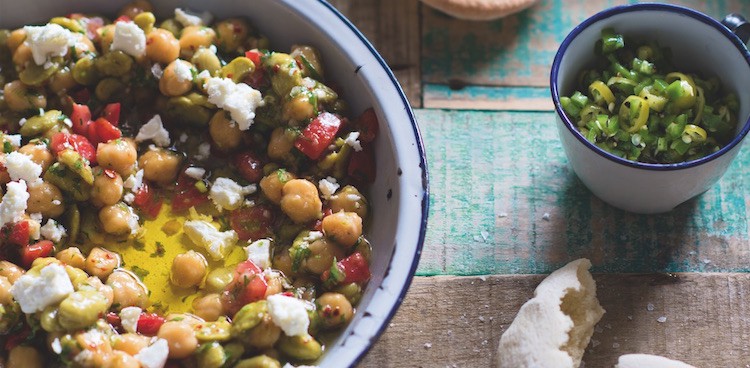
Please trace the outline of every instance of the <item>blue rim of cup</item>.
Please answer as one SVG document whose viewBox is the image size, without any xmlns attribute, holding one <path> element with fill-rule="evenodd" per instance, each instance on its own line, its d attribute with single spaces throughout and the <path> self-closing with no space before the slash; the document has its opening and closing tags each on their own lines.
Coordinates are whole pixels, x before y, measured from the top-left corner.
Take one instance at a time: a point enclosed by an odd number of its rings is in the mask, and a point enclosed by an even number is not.
<svg viewBox="0 0 750 368">
<path fill-rule="evenodd" d="M 568 118 L 561 105 L 558 84 L 559 69 L 563 57 L 571 43 L 583 30 L 600 21 L 619 14 L 641 11 L 664 11 L 677 13 L 688 16 L 711 26 L 730 40 L 737 49 L 744 57 L 750 70 L 750 52 L 745 44 L 730 30 L 718 21 L 705 14 L 692 9 L 676 5 L 657 3 L 640 3 L 613 7 L 602 11 L 590 17 L 574 28 L 563 41 L 555 56 L 552 66 L 550 78 L 550 87 L 555 109 L 566 127 L 580 142 L 601 156 L 616 163 L 640 169 L 659 171 L 670 171 L 691 168 L 713 160 L 725 154 L 741 143 L 750 130 L 750 117 L 748 117 L 741 131 L 727 144 L 719 150 L 704 157 L 695 160 L 677 163 L 665 164 L 653 164 L 628 160 L 605 151 L 589 141 L 576 129 L 574 123 Z"/>
</svg>

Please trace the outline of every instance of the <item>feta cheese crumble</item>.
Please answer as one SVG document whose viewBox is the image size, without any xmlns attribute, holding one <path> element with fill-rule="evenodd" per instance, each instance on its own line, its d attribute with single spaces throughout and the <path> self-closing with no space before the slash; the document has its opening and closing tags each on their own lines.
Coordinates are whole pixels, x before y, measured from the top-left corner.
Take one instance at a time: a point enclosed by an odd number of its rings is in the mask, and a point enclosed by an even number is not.
<svg viewBox="0 0 750 368">
<path fill-rule="evenodd" d="M 75 45 L 76 39 L 70 31 L 57 24 L 47 24 L 43 26 L 25 26 L 24 29 L 27 35 L 25 43 L 30 47 L 34 62 L 38 65 L 44 65 L 53 57 L 61 57 L 66 55 L 69 48 Z"/>
<path fill-rule="evenodd" d="M 140 317 L 142 309 L 138 307 L 131 306 L 123 308 L 120 312 L 119 315 L 123 329 L 127 332 L 134 333 L 137 331 L 138 320 Z"/>
<path fill-rule="evenodd" d="M 244 200 L 244 196 L 255 192 L 258 188 L 254 184 L 243 187 L 229 178 L 221 177 L 215 180 L 210 189 L 209 196 L 218 209 L 222 209 L 233 210 L 239 208 L 242 204 Z"/>
<path fill-rule="evenodd" d="M 160 147 L 167 147 L 171 142 L 168 131 L 164 127 L 161 117 L 157 114 L 152 117 L 148 122 L 141 127 L 134 140 L 139 143 L 145 141 L 150 140 Z"/>
<path fill-rule="evenodd" d="M 210 24 L 213 18 L 213 16 L 208 12 L 196 13 L 186 9 L 176 8 L 174 12 L 175 16 L 175 19 L 185 27 L 190 26 L 206 26 Z"/>
<path fill-rule="evenodd" d="M 279 294 L 275 294 L 267 297 L 268 312 L 272 319 L 273 323 L 282 329 L 287 336 L 293 336 L 306 335 L 309 325 L 309 319 L 305 302 L 299 299 Z"/>
<path fill-rule="evenodd" d="M 22 219 L 27 207 L 27 202 L 29 198 L 29 194 L 27 191 L 27 185 L 23 180 L 18 182 L 10 182 L 7 184 L 6 191 L 0 203 L 0 227 L 10 223 L 16 222 Z"/>
<path fill-rule="evenodd" d="M 18 303 L 22 311 L 27 314 L 39 312 L 51 305 L 58 303 L 74 291 L 73 286 L 63 266 L 57 263 L 53 263 L 46 266 L 40 270 L 38 275 L 31 273 L 27 273 L 17 279 L 11 288 L 10 292 Z"/>
<path fill-rule="evenodd" d="M 185 168 L 185 173 L 187 176 L 192 178 L 196 180 L 201 180 L 205 174 L 206 170 L 202 168 L 198 167 L 190 167 L 186 169 Z"/>
<path fill-rule="evenodd" d="M 111 51 L 120 50 L 127 54 L 137 58 L 142 56 L 145 54 L 146 42 L 146 37 L 144 31 L 133 22 L 126 22 L 120 21 L 115 24 L 115 29 L 112 43 L 110 49 Z"/>
<path fill-rule="evenodd" d="M 359 142 L 358 138 L 360 133 L 358 132 L 352 132 L 345 138 L 345 143 L 352 147 L 356 152 L 362 151 L 361 143 Z"/>
<path fill-rule="evenodd" d="M 270 253 L 271 239 L 260 239 L 254 242 L 243 248 L 247 255 L 247 259 L 253 262 L 254 264 L 262 269 L 266 269 L 271 267 L 271 260 Z"/>
<path fill-rule="evenodd" d="M 162 368 L 165 366 L 169 352 L 168 342 L 164 339 L 158 337 L 155 342 L 149 346 L 140 350 L 134 357 L 140 362 L 143 368 Z"/>
<path fill-rule="evenodd" d="M 193 75 L 191 67 L 185 62 L 178 60 L 175 62 L 175 66 L 174 70 L 177 81 L 181 83 L 193 80 Z"/>
<path fill-rule="evenodd" d="M 5 166 L 12 181 L 25 180 L 29 184 L 36 184 L 41 182 L 40 176 L 42 173 L 42 167 L 33 161 L 31 157 L 17 151 L 13 151 L 5 156 Z"/>
<path fill-rule="evenodd" d="M 48 219 L 46 224 L 40 228 L 40 233 L 43 237 L 56 243 L 60 241 L 66 234 L 66 229 L 62 225 L 57 223 L 54 219 Z"/>
<path fill-rule="evenodd" d="M 329 199 L 337 191 L 340 186 L 335 178 L 328 176 L 329 177 L 319 180 L 319 189 L 324 199 Z"/>
<path fill-rule="evenodd" d="M 245 131 L 254 123 L 255 113 L 256 108 L 264 105 L 261 93 L 244 83 L 234 83 L 231 79 L 214 77 L 207 80 L 205 85 L 207 92 L 209 102 L 230 113 L 232 120 L 238 125 L 240 130 Z"/>
<path fill-rule="evenodd" d="M 206 249 L 211 257 L 215 260 L 221 260 L 227 255 L 238 240 L 238 236 L 234 230 L 222 232 L 217 229 L 209 222 L 201 220 L 186 221 L 183 227 L 184 232 L 193 243 Z"/>
</svg>

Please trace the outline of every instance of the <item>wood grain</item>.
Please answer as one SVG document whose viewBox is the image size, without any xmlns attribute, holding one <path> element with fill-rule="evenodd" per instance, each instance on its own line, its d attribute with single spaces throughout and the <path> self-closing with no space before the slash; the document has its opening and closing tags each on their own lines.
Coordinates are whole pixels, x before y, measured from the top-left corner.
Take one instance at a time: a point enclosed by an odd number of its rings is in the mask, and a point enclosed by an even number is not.
<svg viewBox="0 0 750 368">
<path fill-rule="evenodd" d="M 584 358 L 585 368 L 613 367 L 619 355 L 630 353 L 646 353 L 662 355 L 681 360 L 701 368 L 722 367 L 747 367 L 750 360 L 750 274 L 691 274 L 657 274 L 595 274 L 600 302 L 607 312 L 597 326 Z M 521 305 L 533 295 L 533 290 L 544 276 L 538 275 L 517 275 L 511 276 L 461 277 L 416 277 L 400 309 L 387 330 L 359 367 L 491 367 L 495 364 L 497 344 L 502 333 L 512 321 Z"/>
<path fill-rule="evenodd" d="M 343 0 L 332 0 L 331 4 L 344 14 L 372 43 L 394 72 L 402 87 L 409 101 L 413 107 L 421 107 L 420 43 L 421 39 L 420 18 L 420 2 L 412 0 L 407 1 L 397 0 L 361 0 L 357 1 Z"/>
<path fill-rule="evenodd" d="M 593 196 L 570 169 L 558 137 L 555 113 L 452 111 L 417 109 L 417 117 L 423 134 L 431 178 L 430 214 L 425 244 L 417 275 L 455 275 L 548 273 L 573 259 L 582 257 L 591 258 L 597 272 L 750 272 L 750 148 L 743 149 L 720 181 L 702 195 L 663 215 L 635 215 L 613 208 Z"/>
</svg>

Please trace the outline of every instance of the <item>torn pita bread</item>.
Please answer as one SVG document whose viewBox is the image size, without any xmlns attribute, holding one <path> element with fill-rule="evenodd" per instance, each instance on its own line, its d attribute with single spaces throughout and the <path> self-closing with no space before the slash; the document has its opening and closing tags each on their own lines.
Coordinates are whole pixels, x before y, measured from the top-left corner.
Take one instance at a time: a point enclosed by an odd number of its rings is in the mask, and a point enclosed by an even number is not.
<svg viewBox="0 0 750 368">
<path fill-rule="evenodd" d="M 596 284 L 588 270 L 591 266 L 589 259 L 579 259 L 552 273 L 539 284 L 534 293 L 534 297 L 523 305 L 514 320 L 502 336 L 498 348 L 498 368 L 578 368 L 585 349 L 593 333 L 593 328 L 605 312 L 596 298 Z"/>
<path fill-rule="evenodd" d="M 696 368 L 692 366 L 679 361 L 672 360 L 664 357 L 645 354 L 628 354 L 619 357 L 618 363 L 614 368 Z"/>
<path fill-rule="evenodd" d="M 524 10 L 537 2 L 537 0 L 421 0 L 426 4 L 456 18 L 468 20 L 483 21 L 496 19 Z"/>
</svg>

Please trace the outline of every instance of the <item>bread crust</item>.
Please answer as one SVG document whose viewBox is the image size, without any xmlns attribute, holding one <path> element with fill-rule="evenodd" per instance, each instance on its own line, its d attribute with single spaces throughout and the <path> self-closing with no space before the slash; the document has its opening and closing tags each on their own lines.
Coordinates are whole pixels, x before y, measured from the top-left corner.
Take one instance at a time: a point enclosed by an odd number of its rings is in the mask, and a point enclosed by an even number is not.
<svg viewBox="0 0 750 368">
<path fill-rule="evenodd" d="M 593 329 L 605 312 L 596 298 L 596 284 L 588 270 L 591 266 L 589 259 L 580 259 L 570 263 L 551 274 L 541 282 L 535 291 L 534 296 L 522 306 L 514 320 L 501 337 L 498 349 L 498 368 L 578 368 L 585 348 L 588 344 L 593 333 Z"/>
<path fill-rule="evenodd" d="M 421 0 L 426 4 L 456 18 L 468 20 L 481 21 L 494 20 L 523 10 L 535 4 L 538 0 Z"/>
</svg>

